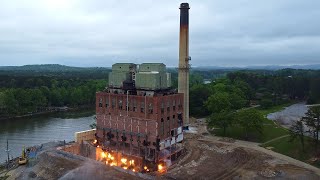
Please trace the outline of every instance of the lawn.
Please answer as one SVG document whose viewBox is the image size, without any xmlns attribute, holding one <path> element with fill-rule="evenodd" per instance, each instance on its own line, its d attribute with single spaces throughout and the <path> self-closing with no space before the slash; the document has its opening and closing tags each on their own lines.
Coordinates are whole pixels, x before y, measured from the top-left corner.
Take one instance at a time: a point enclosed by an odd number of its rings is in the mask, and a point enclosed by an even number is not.
<svg viewBox="0 0 320 180">
<path fill-rule="evenodd" d="M 308 137 L 305 137 L 305 151 L 303 152 L 301 143 L 300 142 L 298 139 L 293 140 L 295 141 L 289 142 L 290 138 L 291 137 L 286 137 L 278 140 L 273 141 L 262 145 L 264 147 L 273 147 L 273 151 L 286 155 L 299 160 L 302 161 L 306 162 L 315 166 L 320 167 L 320 163 L 316 164 L 312 164 L 309 160 L 312 158 L 315 153 L 314 152 L 314 145 L 312 141 L 312 138 Z"/>
<path fill-rule="evenodd" d="M 280 127 L 272 122 L 271 123 L 265 124 L 264 124 L 263 128 L 263 132 L 261 136 L 258 132 L 253 132 L 249 133 L 249 139 L 246 140 L 263 143 L 275 138 L 286 135 L 288 134 L 288 130 L 284 129 L 285 128 Z M 242 127 L 237 126 L 233 126 L 226 129 L 226 136 L 231 138 L 245 140 L 244 129 L 243 131 Z M 216 129 L 212 132 L 215 134 L 219 136 L 223 136 L 223 129 Z M 267 120 L 270 121 L 272 120 Z"/>
<path fill-rule="evenodd" d="M 294 103 L 292 102 L 290 103 L 284 104 L 276 106 L 274 106 L 268 109 L 262 109 L 258 108 L 257 110 L 264 116 L 263 124 L 264 123 L 262 132 L 264 133 L 260 134 L 257 132 L 250 132 L 249 135 L 249 139 L 245 139 L 244 131 L 242 127 L 236 126 L 228 127 L 226 131 L 226 137 L 230 137 L 236 139 L 247 140 L 261 143 L 266 142 L 275 138 L 286 135 L 288 134 L 288 130 L 278 125 L 273 121 L 266 118 L 266 115 L 270 113 L 279 111 L 292 104 Z M 219 136 L 223 136 L 223 129 L 217 129 L 213 130 L 213 134 L 215 134 Z"/>
</svg>

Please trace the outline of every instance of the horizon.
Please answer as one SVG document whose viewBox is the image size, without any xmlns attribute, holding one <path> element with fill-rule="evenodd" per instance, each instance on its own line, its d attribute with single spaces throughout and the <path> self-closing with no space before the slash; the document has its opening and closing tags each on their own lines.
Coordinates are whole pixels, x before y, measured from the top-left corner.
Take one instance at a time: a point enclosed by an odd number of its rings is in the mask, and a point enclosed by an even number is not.
<svg viewBox="0 0 320 180">
<path fill-rule="evenodd" d="M 252 69 L 256 68 L 260 68 L 265 69 L 263 68 L 279 69 L 283 68 L 283 69 L 287 68 L 291 68 L 295 69 L 296 68 L 316 69 L 316 70 L 320 69 L 320 63 L 317 64 L 294 64 L 284 65 L 286 64 L 279 65 L 275 65 L 269 64 L 271 65 L 265 64 L 260 65 L 234 66 L 192 66 L 192 68 L 207 68 L 209 69 L 220 68 L 224 69 L 223 68 L 227 69 L 230 68 L 230 69 L 235 68 L 245 69 L 246 68 Z M 111 66 L 73 66 L 62 64 L 26 64 L 22 65 L 12 65 L 6 66 L 0 65 L 0 67 L 15 67 L 34 66 L 40 66 L 53 65 L 69 67 L 84 68 L 112 68 L 112 64 Z M 177 68 L 177 66 L 168 66 L 165 64 L 167 68 Z M 144 63 L 160 63 L 158 62 L 141 62 Z M 306 68 L 309 66 L 315 66 L 317 67 L 310 68 Z M 129 63 L 133 63 L 135 62 L 131 62 Z M 123 62 L 118 62 L 121 63 Z M 139 63 L 134 63 L 137 64 Z"/>
</svg>

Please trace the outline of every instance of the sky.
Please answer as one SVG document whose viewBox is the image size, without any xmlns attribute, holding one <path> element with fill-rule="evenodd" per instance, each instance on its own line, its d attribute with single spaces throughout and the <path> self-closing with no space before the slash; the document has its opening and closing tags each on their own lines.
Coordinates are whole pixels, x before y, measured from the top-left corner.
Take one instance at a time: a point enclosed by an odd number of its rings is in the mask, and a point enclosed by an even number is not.
<svg viewBox="0 0 320 180">
<path fill-rule="evenodd" d="M 131 62 L 135 63 L 152 62 L 162 62 L 171 67 L 178 66 L 179 38 L 179 6 L 182 1 L 170 0 L 155 1 L 150 0 L 13 0 L 0 0 L 0 66 L 35 64 L 58 64 L 83 67 L 94 66 L 108 67 L 117 62 Z M 189 26 L 191 66 L 237 66 L 320 64 L 320 0 L 266 0 L 262 1 L 244 0 L 190 0 Z"/>
</svg>

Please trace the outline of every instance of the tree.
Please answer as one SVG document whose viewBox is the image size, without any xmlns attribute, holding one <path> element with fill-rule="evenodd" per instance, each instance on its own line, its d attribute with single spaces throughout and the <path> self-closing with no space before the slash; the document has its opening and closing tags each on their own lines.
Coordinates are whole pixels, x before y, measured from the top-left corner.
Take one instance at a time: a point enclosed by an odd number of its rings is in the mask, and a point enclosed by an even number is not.
<svg viewBox="0 0 320 180">
<path fill-rule="evenodd" d="M 16 99 L 15 100 L 14 91 L 11 89 L 7 89 L 9 90 L 4 91 L 3 98 L 3 102 L 5 110 L 6 110 L 7 114 L 11 115 L 17 113 L 18 109 L 18 103 Z"/>
<path fill-rule="evenodd" d="M 194 87 L 192 86 L 197 85 L 203 84 L 204 81 L 202 76 L 199 74 L 192 73 L 190 76 L 190 81 L 189 79 L 190 85 L 190 87 Z"/>
<path fill-rule="evenodd" d="M 311 81 L 310 86 L 310 96 L 308 100 L 308 103 L 311 104 L 317 103 L 320 102 L 320 79 L 315 79 Z"/>
<path fill-rule="evenodd" d="M 261 134 L 262 134 L 263 122 L 263 117 L 261 113 L 255 109 L 249 109 L 247 110 L 242 110 L 236 113 L 235 118 L 237 119 L 237 123 L 241 126 L 243 127 L 245 134 L 245 138 L 248 139 L 248 133 L 250 130 L 255 131 L 256 131 Z"/>
<path fill-rule="evenodd" d="M 228 93 L 222 92 L 217 92 L 209 97 L 205 104 L 208 109 L 211 113 L 218 113 L 224 111 L 230 111 L 231 109 L 232 103 L 231 105 L 230 99 Z"/>
<path fill-rule="evenodd" d="M 297 138 L 299 138 L 300 142 L 302 146 L 302 150 L 304 151 L 304 127 L 302 119 L 297 121 L 290 127 L 289 133 L 290 131 L 290 139 L 289 141 L 291 142 L 295 140 Z"/>
<path fill-rule="evenodd" d="M 202 84 L 200 85 L 194 85 L 194 86 L 190 88 L 190 114 L 193 116 L 205 116 L 209 114 L 207 109 L 205 108 L 204 107 L 204 103 L 208 98 L 210 94 L 210 91 L 207 85 Z"/>
<path fill-rule="evenodd" d="M 315 148 L 317 151 L 318 147 L 319 138 L 320 124 L 320 106 L 316 106 L 312 107 L 307 111 L 306 116 L 302 118 L 303 122 L 307 125 L 309 129 L 308 132 L 313 135 L 313 137 L 315 140 Z"/>
<path fill-rule="evenodd" d="M 210 117 L 208 123 L 209 126 L 211 127 L 215 126 L 221 128 L 223 128 L 223 133 L 224 137 L 226 135 L 226 131 L 227 127 L 228 127 L 232 124 L 233 118 L 233 114 L 227 111 L 223 110 L 221 112 L 217 113 L 213 113 Z"/>
</svg>

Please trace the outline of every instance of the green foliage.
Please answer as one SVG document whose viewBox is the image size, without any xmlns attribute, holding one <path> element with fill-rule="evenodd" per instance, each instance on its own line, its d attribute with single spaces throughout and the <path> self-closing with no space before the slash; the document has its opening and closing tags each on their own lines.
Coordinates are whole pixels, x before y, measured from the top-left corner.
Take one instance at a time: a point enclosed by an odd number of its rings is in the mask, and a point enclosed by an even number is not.
<svg viewBox="0 0 320 180">
<path fill-rule="evenodd" d="M 223 136 L 227 135 L 226 134 L 226 128 L 232 125 L 233 118 L 233 114 L 227 111 L 222 110 L 221 112 L 212 114 L 209 119 L 208 124 L 209 127 L 218 127 L 223 129 Z"/>
<path fill-rule="evenodd" d="M 195 85 L 199 85 L 203 84 L 204 80 L 202 76 L 199 74 L 192 73 L 191 75 L 190 73 L 189 82 L 190 87 L 193 87 Z"/>
<path fill-rule="evenodd" d="M 309 104 L 320 103 L 320 79 L 313 79 L 310 83 L 310 95 L 308 101 Z"/>
<path fill-rule="evenodd" d="M 305 133 L 303 122 L 304 121 L 300 120 L 298 121 L 297 121 L 291 126 L 289 131 L 290 133 L 290 142 L 294 141 L 295 139 L 299 138 L 300 141 L 302 146 L 302 150 L 304 151 L 304 131 Z"/>
<path fill-rule="evenodd" d="M 228 93 L 224 92 L 217 92 L 209 97 L 206 103 L 206 105 L 209 111 L 213 113 L 219 113 L 223 111 L 230 111 L 232 105 L 230 101 L 231 101 L 230 97 L 229 97 Z"/>
<path fill-rule="evenodd" d="M 205 104 L 209 111 L 209 112 L 214 113 L 218 113 L 224 110 L 225 111 L 229 111 L 236 110 L 242 108 L 246 106 L 249 99 L 245 99 L 247 98 L 244 91 L 244 83 L 233 84 L 233 83 L 227 80 L 221 80 L 216 83 L 212 85 L 211 89 L 212 93 L 209 97 Z"/>
<path fill-rule="evenodd" d="M 41 67 L 43 66 L 37 66 L 41 70 L 35 70 L 36 73 L 32 74 L 28 74 L 26 70 L 19 69 L 15 71 L 4 70 L 13 75 L 10 76 L 7 75 L 3 76 L 0 74 L 0 84 L 2 88 L 0 90 L 0 115 L 3 117 L 28 114 L 45 111 L 50 107 L 55 107 L 64 106 L 75 107 L 87 105 L 94 105 L 96 92 L 104 89 L 107 83 L 106 79 L 107 76 L 100 79 L 99 72 L 92 73 L 92 69 L 88 68 L 74 68 L 76 69 L 66 67 L 67 70 L 59 69 L 60 65 L 56 70 L 53 65 L 52 68 L 54 69 L 48 70 L 47 75 Z M 72 73 L 65 76 L 60 75 L 68 72 Z M 70 77 L 80 73 L 82 74 L 78 77 Z M 24 76 L 25 73 L 31 76 Z M 94 68 L 95 70 L 99 70 L 99 68 Z M 34 68 L 33 66 L 26 68 Z M 93 73 L 97 76 L 92 76 Z M 97 78 L 95 79 L 88 79 L 90 78 Z"/>
<path fill-rule="evenodd" d="M 257 110 L 255 109 L 250 109 L 246 110 L 242 110 L 238 112 L 237 112 L 235 116 L 237 120 L 236 122 L 242 127 L 243 127 L 245 133 L 245 137 L 247 140 L 249 136 L 248 135 L 249 131 L 255 131 L 261 134 L 263 133 L 263 117 L 261 113 Z"/>
<path fill-rule="evenodd" d="M 315 107 L 311 107 L 302 119 L 303 122 L 308 126 L 310 134 L 314 136 L 313 137 L 315 142 L 315 149 L 318 150 L 319 137 L 320 129 L 320 106 L 313 106 Z"/>
<path fill-rule="evenodd" d="M 273 105 L 273 101 L 270 99 L 262 99 L 260 102 L 260 104 L 263 109 L 267 109 L 272 107 Z"/>
<path fill-rule="evenodd" d="M 196 85 L 193 85 L 190 89 L 190 113 L 192 116 L 201 117 L 209 115 L 207 108 L 204 108 L 204 104 L 205 102 L 208 98 L 210 94 L 210 90 L 208 85 L 200 84 Z"/>
</svg>

